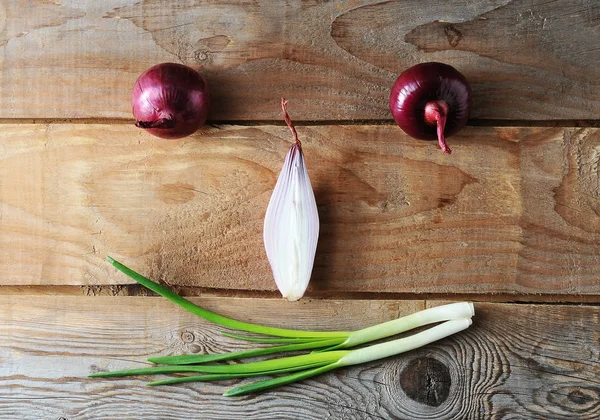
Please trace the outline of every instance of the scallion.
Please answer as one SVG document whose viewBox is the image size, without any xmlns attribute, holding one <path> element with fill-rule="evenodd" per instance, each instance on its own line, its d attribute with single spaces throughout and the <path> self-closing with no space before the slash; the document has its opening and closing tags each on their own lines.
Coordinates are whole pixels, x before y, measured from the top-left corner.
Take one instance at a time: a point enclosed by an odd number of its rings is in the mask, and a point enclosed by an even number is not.
<svg viewBox="0 0 600 420">
<path fill-rule="evenodd" d="M 118 377 L 122 376 L 182 373 L 203 373 L 200 375 L 179 377 L 149 382 L 151 386 L 200 381 L 209 381 L 265 375 L 285 375 L 240 386 L 226 392 L 226 396 L 242 395 L 290 383 L 341 367 L 364 363 L 396 355 L 425 345 L 465 329 L 470 325 L 474 310 L 473 304 L 466 302 L 454 303 L 426 309 L 404 317 L 352 332 L 332 332 L 310 331 L 276 328 L 248 323 L 225 317 L 195 305 L 167 288 L 150 280 L 108 256 L 108 261 L 116 268 L 144 286 L 204 319 L 229 328 L 269 336 L 257 337 L 224 332 L 224 336 L 250 341 L 278 344 L 274 346 L 217 354 L 165 356 L 153 357 L 148 360 L 161 366 L 127 370 L 95 373 L 90 377 Z M 312 353 L 246 363 L 226 364 L 206 364 L 286 352 L 312 350 Z M 385 338 L 427 325 L 442 322 L 440 324 L 410 336 L 354 350 L 348 348 Z"/>
<path fill-rule="evenodd" d="M 225 392 L 224 396 L 237 396 L 272 388 L 316 375 L 333 369 L 370 362 L 396 355 L 418 348 L 468 328 L 472 322 L 470 318 L 451 320 L 410 336 L 354 350 L 342 350 L 328 351 L 248 363 L 217 365 L 181 365 L 161 366 L 109 372 L 101 372 L 90 375 L 90 377 L 116 377 L 136 375 L 164 374 L 194 372 L 208 374 L 199 376 L 184 377 L 152 382 L 148 385 L 163 385 L 199 381 L 219 380 L 262 375 L 270 375 L 289 372 L 296 372 L 291 374 L 240 386 Z"/>
</svg>

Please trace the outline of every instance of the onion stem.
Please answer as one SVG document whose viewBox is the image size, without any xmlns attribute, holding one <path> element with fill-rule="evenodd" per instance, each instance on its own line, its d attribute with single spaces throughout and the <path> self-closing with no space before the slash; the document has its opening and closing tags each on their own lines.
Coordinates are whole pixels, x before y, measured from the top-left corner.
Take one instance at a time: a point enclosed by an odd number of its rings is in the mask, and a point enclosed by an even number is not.
<svg viewBox="0 0 600 420">
<path fill-rule="evenodd" d="M 459 302 L 430 308 L 399 318 L 360 330 L 351 333 L 345 341 L 333 347 L 324 350 L 343 349 L 378 340 L 402 333 L 425 325 L 456 319 L 469 318 L 474 315 L 474 308 L 472 303 L 468 302 Z"/>
<path fill-rule="evenodd" d="M 175 127 L 175 121 L 171 118 L 161 118 L 151 121 L 136 121 L 135 126 L 139 128 L 145 128 L 143 129 L 153 128 L 170 129 Z"/>
<path fill-rule="evenodd" d="M 447 145 L 444 134 L 449 108 L 447 102 L 440 100 L 428 102 L 425 107 L 425 113 L 424 118 L 427 123 L 437 125 L 437 136 L 440 147 L 444 153 L 451 154 L 451 149 Z"/>
<path fill-rule="evenodd" d="M 462 319 L 451 320 L 425 330 L 410 336 L 390 341 L 351 351 L 348 355 L 343 357 L 338 361 L 341 365 L 346 366 L 365 363 L 403 353 L 426 345 L 468 328 L 472 323 L 471 317 Z"/>
<path fill-rule="evenodd" d="M 298 137 L 296 129 L 291 120 L 287 111 L 287 102 L 288 101 L 283 98 L 281 98 L 281 105 L 285 123 L 289 128 L 292 134 L 295 143 L 300 149 L 301 147 L 301 143 Z"/>
</svg>

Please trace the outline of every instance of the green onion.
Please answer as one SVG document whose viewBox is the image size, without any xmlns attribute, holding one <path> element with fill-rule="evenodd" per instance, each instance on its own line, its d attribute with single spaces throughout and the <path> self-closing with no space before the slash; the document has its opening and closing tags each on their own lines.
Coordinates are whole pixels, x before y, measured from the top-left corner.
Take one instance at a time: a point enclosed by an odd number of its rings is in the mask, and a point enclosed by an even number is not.
<svg viewBox="0 0 600 420">
<path fill-rule="evenodd" d="M 183 365 L 161 366 L 109 372 L 101 372 L 90 375 L 90 377 L 115 377 L 135 375 L 163 374 L 193 372 L 207 373 L 208 375 L 182 377 L 150 382 L 150 386 L 173 384 L 187 382 L 219 380 L 262 375 L 269 375 L 290 372 L 296 373 L 243 385 L 232 389 L 224 393 L 225 396 L 236 396 L 264 390 L 287 384 L 338 368 L 365 363 L 400 354 L 426 345 L 468 328 L 472 322 L 470 318 L 448 321 L 408 337 L 403 338 L 354 350 L 341 350 L 329 351 L 248 363 L 217 365 Z"/>
<path fill-rule="evenodd" d="M 250 341 L 278 343 L 298 343 L 300 339 L 304 342 L 314 342 L 320 339 L 341 339 L 340 343 L 334 345 L 327 350 L 347 348 L 399 334 L 422 326 L 443 321 L 471 317 L 474 313 L 473 304 L 466 302 L 455 303 L 426 309 L 407 316 L 353 332 L 327 332 L 307 331 L 275 328 L 243 322 L 225 317 L 197 306 L 169 289 L 145 277 L 110 257 L 106 257 L 108 261 L 116 268 L 137 282 L 158 294 L 177 304 L 186 310 L 211 322 L 234 329 L 266 335 L 282 337 L 284 338 L 256 338 L 224 332 L 221 334 Z M 333 345 L 324 343 L 323 347 L 331 346 Z"/>
<path fill-rule="evenodd" d="M 278 344 L 274 346 L 217 354 L 167 356 L 152 357 L 147 360 L 162 366 L 91 374 L 90 377 L 116 377 L 132 375 L 145 375 L 195 372 L 203 375 L 185 376 L 150 382 L 150 386 L 174 384 L 187 382 L 220 380 L 263 375 L 285 375 L 240 386 L 226 392 L 226 396 L 242 395 L 290 383 L 341 367 L 364 363 L 392 356 L 415 349 L 465 329 L 470 325 L 474 310 L 473 304 L 466 302 L 455 303 L 426 309 L 407 316 L 353 332 L 332 332 L 310 331 L 277 328 L 248 323 L 225 317 L 197 306 L 169 289 L 146 278 L 108 256 L 108 261 L 116 268 L 139 283 L 180 306 L 186 310 L 214 323 L 234 329 L 269 336 L 259 337 L 223 332 L 224 336 L 255 342 Z M 206 365 L 209 363 L 267 355 L 277 353 L 312 349 L 313 353 L 247 363 Z M 427 325 L 441 322 L 441 324 L 404 338 L 353 350 L 345 349 L 381 339 Z"/>
</svg>

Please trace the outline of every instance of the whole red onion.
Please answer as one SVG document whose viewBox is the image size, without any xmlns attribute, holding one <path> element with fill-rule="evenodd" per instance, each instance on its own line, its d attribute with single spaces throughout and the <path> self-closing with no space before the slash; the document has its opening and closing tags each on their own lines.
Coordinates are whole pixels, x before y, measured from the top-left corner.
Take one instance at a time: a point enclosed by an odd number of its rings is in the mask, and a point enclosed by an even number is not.
<svg viewBox="0 0 600 420">
<path fill-rule="evenodd" d="M 135 125 L 160 138 L 173 139 L 184 137 L 192 134 L 196 131 L 206 122 L 209 106 L 209 96 L 207 82 L 198 72 L 191 68 L 181 64 L 171 63 L 163 63 L 151 67 L 139 76 L 134 85 L 132 96 L 132 111 L 136 121 Z"/>
<path fill-rule="evenodd" d="M 412 137 L 425 140 L 433 140 L 437 138 L 441 149 L 446 153 L 452 153 L 444 138 L 449 137 L 459 131 L 466 124 L 471 108 L 471 88 L 465 77 L 451 65 L 435 62 L 429 62 L 416 65 L 403 72 L 397 79 L 392 88 L 389 101 L 390 109 L 396 122 L 406 133 Z"/>
</svg>

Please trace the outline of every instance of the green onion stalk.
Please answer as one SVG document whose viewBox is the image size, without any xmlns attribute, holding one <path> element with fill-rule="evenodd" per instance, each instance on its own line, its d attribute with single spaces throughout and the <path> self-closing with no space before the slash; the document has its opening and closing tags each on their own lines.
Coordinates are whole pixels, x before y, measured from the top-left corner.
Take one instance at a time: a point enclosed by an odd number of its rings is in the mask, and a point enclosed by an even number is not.
<svg viewBox="0 0 600 420">
<path fill-rule="evenodd" d="M 473 304 L 468 302 L 454 303 L 426 309 L 403 317 L 353 332 L 339 332 L 309 331 L 277 328 L 244 322 L 219 315 L 196 305 L 163 286 L 150 280 L 108 256 L 108 261 L 116 268 L 137 282 L 194 314 L 219 325 L 233 329 L 263 335 L 258 337 L 228 333 L 222 333 L 230 337 L 257 342 L 279 344 L 275 346 L 216 354 L 164 356 L 150 357 L 149 361 L 162 366 L 128 370 L 94 373 L 90 377 L 118 377 L 122 376 L 185 373 L 200 374 L 149 382 L 150 386 L 175 384 L 187 382 L 209 381 L 265 375 L 280 375 L 274 378 L 240 386 L 226 392 L 226 396 L 242 395 L 268 389 L 300 380 L 341 367 L 364 363 L 385 358 L 418 348 L 468 328 L 471 324 L 471 318 L 474 314 Z M 247 363 L 229 364 L 206 364 L 286 352 L 295 352 L 303 350 L 314 350 L 308 354 Z M 353 350 L 347 349 L 363 344 L 379 340 L 434 323 L 440 324 L 410 336 Z"/>
</svg>

